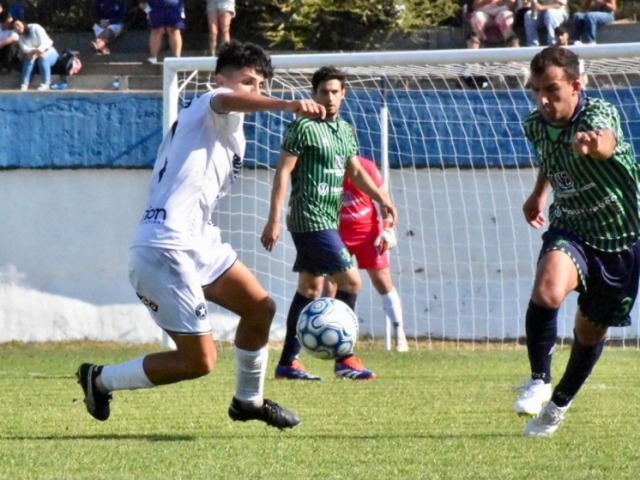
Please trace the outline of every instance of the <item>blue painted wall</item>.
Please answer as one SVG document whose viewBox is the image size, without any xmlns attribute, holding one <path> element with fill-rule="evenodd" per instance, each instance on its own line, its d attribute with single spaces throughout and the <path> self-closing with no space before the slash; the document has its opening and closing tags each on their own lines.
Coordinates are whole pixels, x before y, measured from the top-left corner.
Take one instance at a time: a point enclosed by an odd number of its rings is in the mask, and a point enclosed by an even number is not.
<svg viewBox="0 0 640 480">
<path fill-rule="evenodd" d="M 162 101 L 160 94 L 61 92 L 40 93 L 0 93 L 0 168 L 147 168 L 151 166 L 162 137 L 161 117 Z M 521 120 L 532 107 L 529 93 L 521 91 L 452 90 L 448 91 L 390 92 L 386 98 L 390 121 L 390 163 L 392 167 L 473 168 L 506 168 L 531 166 L 531 156 L 528 143 L 522 134 Z M 351 91 L 343 107 L 343 117 L 356 126 L 362 154 L 375 159 L 380 159 L 380 127 L 377 117 L 384 100 L 377 91 Z M 251 168 L 257 165 L 276 165 L 282 132 L 292 117 L 263 113 L 249 116 L 245 131 L 249 142 L 245 158 L 245 166 Z M 632 142 L 636 152 L 640 152 L 640 136 L 630 137 L 629 132 L 640 132 L 640 108 L 636 99 L 640 97 L 640 88 L 591 91 L 620 106 L 625 134 Z"/>
<path fill-rule="evenodd" d="M 0 93 L 0 168 L 22 168 L 147 167 L 152 164 L 162 135 L 162 95 L 154 94 L 93 93 L 81 92 L 12 93 Z"/>
</svg>

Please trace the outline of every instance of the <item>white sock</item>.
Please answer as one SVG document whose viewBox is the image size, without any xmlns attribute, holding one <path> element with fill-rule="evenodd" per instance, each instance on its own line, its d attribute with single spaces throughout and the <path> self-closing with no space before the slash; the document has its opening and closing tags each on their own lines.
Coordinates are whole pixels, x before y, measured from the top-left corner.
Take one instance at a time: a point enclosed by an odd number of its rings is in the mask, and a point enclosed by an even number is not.
<svg viewBox="0 0 640 480">
<path fill-rule="evenodd" d="M 402 308 L 400 298 L 394 286 L 391 291 L 381 296 L 384 311 L 387 315 L 394 326 L 402 326 L 403 324 Z"/>
<path fill-rule="evenodd" d="M 242 401 L 252 403 L 256 406 L 261 406 L 263 402 L 264 381 L 266 374 L 268 355 L 268 347 L 266 346 L 261 349 L 256 351 L 249 351 L 235 347 L 236 357 L 236 383 L 235 398 Z"/>
<path fill-rule="evenodd" d="M 150 388 L 155 386 L 148 378 L 145 373 L 143 367 L 144 356 L 127 362 L 114 365 L 105 366 L 102 371 L 97 383 L 101 382 L 105 389 L 109 392 L 119 390 L 130 390 Z"/>
</svg>

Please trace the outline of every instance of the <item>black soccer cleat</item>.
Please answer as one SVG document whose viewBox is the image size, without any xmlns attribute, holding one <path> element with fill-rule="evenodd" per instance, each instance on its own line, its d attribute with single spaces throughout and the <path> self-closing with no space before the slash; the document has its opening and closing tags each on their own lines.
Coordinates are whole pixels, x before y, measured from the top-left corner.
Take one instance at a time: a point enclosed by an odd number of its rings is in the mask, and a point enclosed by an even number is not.
<svg viewBox="0 0 640 480">
<path fill-rule="evenodd" d="M 99 391 L 95 384 L 95 380 L 101 373 L 103 367 L 98 365 L 85 363 L 78 368 L 76 375 L 85 395 L 84 402 L 89 413 L 98 420 L 103 421 L 108 420 L 110 413 L 110 403 L 112 399 L 112 394 L 104 394 Z"/>
<path fill-rule="evenodd" d="M 294 412 L 290 411 L 273 401 L 266 399 L 261 407 L 257 407 L 241 402 L 234 397 L 228 411 L 230 418 L 235 421 L 239 421 L 260 420 L 271 426 L 281 429 L 292 428 L 299 424 L 301 420 Z"/>
</svg>

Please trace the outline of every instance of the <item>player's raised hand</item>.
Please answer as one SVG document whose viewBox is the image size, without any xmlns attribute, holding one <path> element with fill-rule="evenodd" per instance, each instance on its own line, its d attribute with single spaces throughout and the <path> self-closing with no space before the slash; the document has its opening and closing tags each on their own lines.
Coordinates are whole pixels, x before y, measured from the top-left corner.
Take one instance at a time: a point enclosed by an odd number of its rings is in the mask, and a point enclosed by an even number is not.
<svg viewBox="0 0 640 480">
<path fill-rule="evenodd" d="M 261 242 L 264 247 L 267 251 L 271 252 L 276 245 L 279 239 L 280 229 L 279 222 L 268 221 L 263 230 L 261 237 Z"/>
<path fill-rule="evenodd" d="M 599 129 L 594 131 L 581 131 L 576 133 L 573 140 L 573 145 L 574 151 L 580 155 L 589 155 L 593 152 L 598 152 L 600 145 L 600 140 L 602 136 L 602 132 Z"/>
<path fill-rule="evenodd" d="M 303 99 L 299 100 L 293 100 L 288 103 L 287 110 L 288 111 L 295 114 L 307 117 L 324 119 L 326 115 L 326 110 L 324 106 L 319 104 L 312 100 L 308 99 Z"/>
</svg>

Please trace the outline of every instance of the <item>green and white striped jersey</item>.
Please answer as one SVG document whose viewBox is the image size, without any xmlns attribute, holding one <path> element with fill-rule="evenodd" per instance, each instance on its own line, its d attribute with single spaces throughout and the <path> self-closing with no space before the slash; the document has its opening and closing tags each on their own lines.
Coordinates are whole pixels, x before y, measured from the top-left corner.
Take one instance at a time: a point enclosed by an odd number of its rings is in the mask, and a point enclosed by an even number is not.
<svg viewBox="0 0 640 480">
<path fill-rule="evenodd" d="M 343 182 L 347 163 L 357 152 L 357 143 L 352 127 L 346 122 L 339 119 L 335 121 L 324 121 L 316 119 L 298 118 L 288 126 L 283 138 L 282 149 L 297 156 L 297 163 L 291 175 L 291 191 L 289 201 L 289 209 L 286 222 L 288 230 L 292 232 L 310 232 L 337 228 L 339 211 L 342 201 Z"/>
<path fill-rule="evenodd" d="M 524 134 L 533 144 L 539 168 L 549 181 L 554 191 L 553 201 L 549 208 L 550 224 L 570 232 L 595 249 L 606 252 L 615 252 L 624 250 L 634 245 L 640 236 L 639 189 L 640 171 L 630 145 L 624 141 L 619 114 L 614 106 L 602 99 L 586 98 L 581 100 L 581 104 L 569 125 L 562 128 L 554 127 L 545 122 L 537 108 L 530 112 L 524 122 Z M 611 158 L 603 161 L 577 155 L 572 149 L 572 140 L 577 131 L 592 131 L 600 129 L 610 129 L 618 141 Z"/>
</svg>

